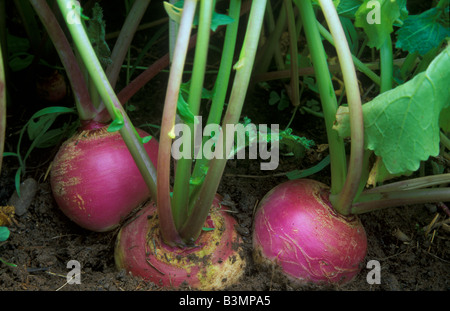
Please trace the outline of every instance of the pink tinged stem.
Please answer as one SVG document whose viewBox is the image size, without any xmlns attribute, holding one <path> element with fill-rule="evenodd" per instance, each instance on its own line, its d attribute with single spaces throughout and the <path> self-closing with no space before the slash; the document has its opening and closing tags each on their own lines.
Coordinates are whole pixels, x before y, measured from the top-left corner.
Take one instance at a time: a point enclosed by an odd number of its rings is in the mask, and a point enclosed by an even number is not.
<svg viewBox="0 0 450 311">
<path fill-rule="evenodd" d="M 108 78 L 112 87 L 115 88 L 121 68 L 129 47 L 139 24 L 151 0 L 142 0 L 140 1 L 135 1 L 127 17 L 111 54 L 112 64 L 106 68 L 106 75 Z M 96 120 L 106 123 L 110 120 L 110 117 L 107 110 L 104 110 L 98 114 Z M 126 102 L 121 100 L 122 104 Z M 162 68 L 157 71 L 158 73 Z"/>
<path fill-rule="evenodd" d="M 73 90 L 79 114 L 81 120 L 91 120 L 97 113 L 97 112 L 91 102 L 86 82 L 77 61 L 72 49 L 63 31 L 57 21 L 56 18 L 45 0 L 30 0 L 31 5 L 32 5 L 48 33 L 62 62 Z"/>
<path fill-rule="evenodd" d="M 2 50 L 0 45 L 0 170 L 1 172 L 3 154 L 5 138 L 6 126 L 6 103 L 5 82 L 4 65 L 2 55 Z"/>
<path fill-rule="evenodd" d="M 171 245 L 183 244 L 183 243 L 176 229 L 173 218 L 171 206 L 170 190 L 170 174 L 171 148 L 176 115 L 178 98 L 185 60 L 188 47 L 190 34 L 197 2 L 196 0 L 187 0 L 184 4 L 180 25 L 173 57 L 173 62 L 171 67 L 162 120 L 160 140 L 160 147 L 158 155 L 157 174 L 157 205 L 162 237 L 165 243 Z"/>
<path fill-rule="evenodd" d="M 144 85 L 170 64 L 170 59 L 169 52 L 159 59 L 132 81 L 118 93 L 118 97 L 121 103 L 125 103 Z M 195 33 L 191 38 L 189 44 L 188 49 L 194 48 L 196 41 L 197 36 Z"/>
<path fill-rule="evenodd" d="M 351 151 L 348 172 L 343 188 L 339 194 L 329 196 L 333 203 L 334 208 L 345 215 L 349 214 L 351 210 L 351 205 L 357 193 L 361 177 L 364 157 L 364 129 L 361 99 L 355 69 L 347 40 L 332 0 L 319 0 L 320 5 L 333 37 L 342 71 L 346 90 L 350 115 L 351 137 Z"/>
<path fill-rule="evenodd" d="M 359 197 L 357 202 L 352 205 L 352 214 L 361 214 L 385 208 L 406 205 L 430 203 L 436 203 L 450 201 L 450 187 L 437 188 L 431 188 L 407 190 L 398 190 L 394 191 L 366 193 L 363 192 Z"/>
</svg>

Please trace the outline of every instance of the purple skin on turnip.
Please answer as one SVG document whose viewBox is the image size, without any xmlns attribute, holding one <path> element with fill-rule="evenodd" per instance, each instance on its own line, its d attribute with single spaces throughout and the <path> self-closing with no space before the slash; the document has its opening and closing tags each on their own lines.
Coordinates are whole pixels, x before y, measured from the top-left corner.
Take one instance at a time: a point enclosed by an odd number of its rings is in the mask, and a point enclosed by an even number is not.
<svg viewBox="0 0 450 311">
<path fill-rule="evenodd" d="M 99 126 L 93 125 L 84 125 L 84 130 L 77 133 L 63 144 L 57 154 L 52 165 L 50 176 L 52 191 L 57 204 L 64 214 L 80 226 L 88 230 L 100 232 L 108 231 L 118 226 L 123 219 L 134 209 L 149 197 L 150 192 L 128 149 L 119 132 L 107 132 L 107 126 Z M 156 167 L 158 150 L 158 142 L 153 138 L 143 146 Z M 150 135 L 144 131 L 137 129 L 138 133 L 142 137 Z"/>
<path fill-rule="evenodd" d="M 344 216 L 337 213 L 332 207 L 329 201 L 329 187 L 319 182 L 308 179 L 298 179 L 289 181 L 279 185 L 267 193 L 260 203 L 255 215 L 253 237 L 254 257 L 256 264 L 278 270 L 293 284 L 339 285 L 349 282 L 359 273 L 366 255 L 367 241 L 365 230 L 357 216 Z"/>
<path fill-rule="evenodd" d="M 119 270 L 123 269 L 135 276 L 154 283 L 159 286 L 166 289 L 173 288 L 177 289 L 187 286 L 192 289 L 201 290 L 221 290 L 237 282 L 244 273 L 246 264 L 242 255 L 241 240 L 235 229 L 236 221 L 226 210 L 225 206 L 221 205 L 221 198 L 217 195 L 205 224 L 205 228 L 191 247 L 176 247 L 169 246 L 162 241 L 159 227 L 159 223 L 155 205 L 151 203 L 144 207 L 138 217 L 121 228 L 116 241 L 115 252 L 115 259 L 116 265 Z"/>
</svg>

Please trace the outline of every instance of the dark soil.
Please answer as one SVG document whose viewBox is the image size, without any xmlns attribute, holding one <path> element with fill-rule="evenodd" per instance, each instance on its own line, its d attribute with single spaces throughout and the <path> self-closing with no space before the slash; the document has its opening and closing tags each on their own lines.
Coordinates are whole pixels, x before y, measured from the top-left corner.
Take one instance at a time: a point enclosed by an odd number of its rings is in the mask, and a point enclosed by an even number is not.
<svg viewBox="0 0 450 311">
<path fill-rule="evenodd" d="M 273 271 L 261 271 L 252 262 L 252 218 L 255 207 L 267 191 L 288 178 L 268 175 L 311 167 L 327 155 L 327 149 L 319 149 L 327 142 L 321 119 L 298 113 L 292 125 L 296 134 L 314 140 L 316 144 L 301 161 L 288 156 L 282 156 L 277 170 L 273 172 L 264 172 L 260 170 L 258 161 L 242 160 L 229 160 L 218 192 L 233 203 L 239 225 L 237 229 L 242 236 L 248 263 L 245 274 L 240 283 L 227 290 L 252 291 L 328 290 L 365 291 L 446 291 L 450 289 L 450 233 L 440 226 L 427 233 L 426 228 L 438 214 L 441 220 L 449 218 L 442 209 L 434 204 L 411 206 L 402 206 L 362 215 L 361 220 L 366 230 L 368 239 L 368 253 L 365 261 L 378 260 L 381 265 L 381 284 L 369 284 L 366 277 L 371 270 L 364 267 L 354 281 L 341 287 L 330 288 L 311 286 L 294 288 L 273 275 Z M 117 230 L 105 233 L 90 232 L 79 227 L 62 214 L 54 202 L 46 173 L 51 160 L 57 151 L 57 147 L 34 151 L 25 178 L 32 177 L 38 181 L 40 188 L 24 216 L 15 216 L 15 220 L 10 227 L 11 235 L 7 241 L 0 243 L 0 256 L 4 261 L 16 265 L 12 266 L 0 262 L 0 290 L 19 291 L 160 291 L 158 287 L 116 269 L 113 254 Z M 136 126 L 147 123 L 159 125 L 167 73 L 162 73 L 152 83 L 137 94 L 131 102 L 138 110 L 129 113 Z M 250 93 L 243 115 L 249 116 L 255 124 L 268 123 L 279 123 L 281 127 L 286 126 L 292 112 L 289 108 L 281 112 L 267 104 L 269 93 L 255 86 Z M 35 107 L 20 101 L 19 105 L 12 108 L 8 114 L 8 127 L 6 151 L 12 150 L 19 131 L 27 119 L 25 111 L 36 111 Z M 14 175 L 18 165 L 13 158 L 5 158 L 0 179 L 0 205 L 5 205 L 14 190 Z M 67 284 L 66 276 L 72 267 L 67 265 L 70 260 L 77 260 L 81 265 L 81 284 Z M 319 173 L 310 177 L 329 184 L 329 171 L 328 167 Z M 152 61 L 161 54 L 155 54 L 148 61 Z M 398 231 L 402 232 L 406 238 L 399 236 Z M 152 131 L 157 138 L 158 132 Z"/>
</svg>

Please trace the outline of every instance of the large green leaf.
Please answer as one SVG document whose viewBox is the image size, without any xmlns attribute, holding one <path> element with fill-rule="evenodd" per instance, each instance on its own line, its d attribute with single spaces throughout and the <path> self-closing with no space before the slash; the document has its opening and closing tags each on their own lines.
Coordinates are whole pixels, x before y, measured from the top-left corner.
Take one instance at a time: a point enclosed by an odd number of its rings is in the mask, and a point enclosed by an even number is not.
<svg viewBox="0 0 450 311">
<path fill-rule="evenodd" d="M 400 18 L 401 14 L 399 3 L 397 1 L 385 0 L 371 1 L 373 0 L 365 0 L 363 4 L 358 9 L 355 14 L 355 26 L 363 28 L 369 39 L 368 46 L 378 48 L 380 48 L 393 30 L 393 26 L 396 20 Z"/>
<path fill-rule="evenodd" d="M 444 39 L 450 35 L 450 29 L 448 26 L 448 6 L 447 9 L 443 8 L 441 9 L 433 8 L 424 12 L 419 15 L 411 15 L 406 18 L 402 27 L 396 32 L 397 36 L 396 47 L 407 51 L 411 53 L 417 52 L 421 55 L 424 55 L 434 48 L 438 47 Z"/>
<path fill-rule="evenodd" d="M 426 71 L 419 74 L 408 82 L 378 96 L 371 101 L 363 105 L 365 135 L 365 144 L 366 148 L 374 151 L 376 155 L 381 157 L 388 171 L 392 174 L 400 174 L 418 169 L 421 161 L 427 160 L 431 156 L 437 156 L 439 152 L 439 120 L 442 119 L 441 113 L 449 113 L 449 109 L 444 109 L 450 105 L 450 90 L 449 86 L 450 78 L 450 47 L 448 47 L 435 58 Z M 349 129 L 348 108 L 342 107 L 338 112 L 335 127 L 341 137 L 349 136 Z"/>
</svg>

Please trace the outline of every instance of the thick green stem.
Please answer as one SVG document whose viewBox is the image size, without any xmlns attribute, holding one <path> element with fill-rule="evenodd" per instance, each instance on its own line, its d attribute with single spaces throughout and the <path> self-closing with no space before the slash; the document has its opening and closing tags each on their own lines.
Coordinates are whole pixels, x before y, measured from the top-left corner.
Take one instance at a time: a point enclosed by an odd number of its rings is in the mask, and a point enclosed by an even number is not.
<svg viewBox="0 0 450 311">
<path fill-rule="evenodd" d="M 169 26 L 169 56 L 170 62 L 172 61 L 173 57 L 174 48 L 175 48 L 176 39 L 178 32 L 179 28 L 177 22 L 169 18 L 169 22 L 168 20 Z M 174 4 L 178 1 L 176 0 L 170 0 L 169 3 L 173 5 Z"/>
<path fill-rule="evenodd" d="M 119 123 L 124 122 L 120 132 L 142 175 L 150 190 L 152 197 L 156 198 L 156 171 L 145 149 L 137 132 L 130 121 L 110 84 L 102 67 L 91 45 L 89 38 L 86 33 L 82 23 L 72 22 L 66 19 L 66 24 L 71 34 L 75 44 L 86 67 L 91 78 L 94 83 L 112 118 Z M 63 16 L 68 17 L 69 15 L 78 14 L 74 11 L 76 3 L 72 0 L 57 0 Z"/>
<path fill-rule="evenodd" d="M 291 80 L 290 84 L 291 94 L 291 98 L 292 104 L 296 107 L 300 105 L 299 78 L 298 58 L 297 57 L 298 53 L 297 38 L 297 33 L 295 20 L 294 11 L 291 0 L 284 0 L 286 11 L 288 28 L 289 34 L 290 46 L 291 64 L 290 68 L 291 72 Z"/>
<path fill-rule="evenodd" d="M 115 88 L 118 78 L 120 70 L 131 43 L 134 35 L 145 12 L 147 8 L 150 3 L 150 0 L 141 0 L 139 1 L 135 1 L 130 11 L 127 16 L 123 26 L 120 32 L 111 54 L 112 63 L 106 69 L 106 74 L 109 80 L 112 87 Z"/>
<path fill-rule="evenodd" d="M 279 45 L 279 40 L 283 31 L 286 27 L 286 15 L 285 4 L 283 1 L 275 26 L 272 31 L 267 42 L 263 45 L 265 46 L 261 49 L 262 53 L 258 52 L 258 58 L 256 63 L 259 65 L 255 69 L 256 74 L 262 73 L 267 71 L 274 56 L 274 54 L 278 69 L 284 69 L 284 62 L 279 60 L 279 58 L 276 54 L 276 51 Z M 271 4 L 267 4 L 268 7 Z"/>
<path fill-rule="evenodd" d="M 119 35 L 112 51 L 111 56 L 112 63 L 106 69 L 106 75 L 108 78 L 113 89 L 115 88 L 122 65 L 132 40 L 141 20 L 151 0 L 143 0 L 141 1 L 135 1 L 130 11 L 127 16 L 124 24 L 120 31 Z M 95 120 L 99 122 L 106 123 L 110 121 L 110 117 L 107 110 L 103 109 L 96 117 Z M 104 106 L 99 107 L 104 109 Z"/>
<path fill-rule="evenodd" d="M 118 93 L 118 97 L 122 103 L 126 102 L 140 89 L 154 77 L 162 70 L 168 66 L 169 66 L 171 62 L 169 52 L 156 61 L 138 76 L 133 80 Z M 194 48 L 196 41 L 196 34 L 191 37 L 189 44 L 188 49 Z"/>
<path fill-rule="evenodd" d="M 405 180 L 383 185 L 364 191 L 365 194 L 388 192 L 388 191 L 411 190 L 418 189 L 440 185 L 444 185 L 448 183 L 450 184 L 450 173 L 446 173 L 448 174 L 443 174 L 428 176 L 421 177 L 410 179 Z"/>
<path fill-rule="evenodd" d="M 211 164 L 199 194 L 195 208 L 195 213 L 191 213 L 181 229 L 180 234 L 184 241 L 189 242 L 195 241 L 201 232 L 203 226 L 217 191 L 227 160 L 227 146 L 226 131 L 227 125 L 234 125 L 238 123 L 246 95 L 257 49 L 266 5 L 266 0 L 253 1 L 243 45 L 238 62 L 234 67 L 236 71 L 236 75 L 234 80 L 229 102 L 223 121 L 219 142 L 223 141 L 223 156 L 212 159 Z"/>
<path fill-rule="evenodd" d="M 415 204 L 445 202 L 450 200 L 450 188 L 444 188 L 418 189 L 412 190 L 404 190 L 380 192 L 368 193 L 362 193 L 359 198 L 352 206 L 351 213 L 354 214 L 360 214 L 379 210 L 385 208 L 392 207 Z"/>
<path fill-rule="evenodd" d="M 226 30 L 219 69 L 213 91 L 213 97 L 211 101 L 211 106 L 206 125 L 213 124 L 219 124 L 221 120 L 229 83 L 235 50 L 240 14 L 241 0 L 230 0 L 229 16 L 234 19 L 234 22 L 228 25 Z M 204 177 L 205 173 L 205 169 L 208 165 L 210 156 L 203 153 L 201 158 L 197 159 L 192 176 L 193 179 Z M 203 137 L 202 147 L 204 143 L 210 137 Z M 208 152 L 201 147 L 203 152 Z"/>
<path fill-rule="evenodd" d="M 126 87 L 119 92 L 118 97 L 122 103 L 127 101 L 144 85 L 150 80 L 159 72 L 170 64 L 171 61 L 169 53 L 168 53 L 159 59 L 128 84 Z M 250 7 L 249 5 L 250 1 L 243 2 L 242 9 L 239 16 L 241 16 L 247 13 Z M 189 43 L 188 49 L 194 48 L 196 41 L 196 34 L 193 34 Z M 217 31 L 212 34 L 219 33 Z M 223 27 L 222 25 L 218 28 Z"/>
<path fill-rule="evenodd" d="M 440 50 L 440 46 L 439 46 L 432 49 L 422 57 L 421 61 L 418 64 L 415 71 L 414 72 L 413 76 L 415 76 L 424 71 L 428 68 L 429 64 L 433 61 Z"/>
<path fill-rule="evenodd" d="M 387 91 L 391 90 L 393 85 L 393 60 L 392 41 L 389 35 L 386 40 L 383 44 L 380 49 L 380 65 L 381 77 L 380 94 Z"/>
<path fill-rule="evenodd" d="M 199 113 L 201 100 L 208 53 L 208 49 L 210 34 L 211 21 L 213 9 L 213 0 L 205 0 L 200 2 L 200 14 L 198 30 L 198 37 L 195 51 L 194 64 L 190 85 L 188 104 L 193 115 L 198 117 Z M 182 158 L 178 160 L 176 170 L 173 195 L 172 206 L 174 221 L 177 228 L 180 228 L 184 220 L 186 220 L 188 214 L 190 181 L 193 158 L 194 143 L 194 127 L 197 126 L 189 122 L 189 127 L 191 136 L 189 140 L 191 153 L 189 158 Z M 187 136 L 187 133 L 182 134 Z"/>
<path fill-rule="evenodd" d="M 442 145 L 449 150 L 450 150 L 450 140 L 441 130 L 440 133 L 440 140 Z"/>
<path fill-rule="evenodd" d="M 438 202 L 444 202 L 450 200 L 450 188 L 441 187 L 450 184 L 450 173 L 408 179 L 388 184 L 363 191 L 361 195 L 355 201 L 352 206 L 352 214 L 358 214 L 365 213 L 384 208 L 412 204 L 418 204 Z M 437 186 L 437 188 L 428 188 Z"/>
<path fill-rule="evenodd" d="M 347 172 L 346 163 L 346 158 L 344 142 L 332 128 L 334 123 L 337 110 L 337 102 L 327 62 L 327 58 L 317 25 L 317 21 L 315 15 L 312 5 L 310 1 L 295 0 L 295 4 L 298 6 L 302 21 L 316 77 L 318 87 L 320 95 L 325 122 L 330 153 L 331 181 L 331 193 L 336 194 L 340 192 L 344 185 Z"/>
<path fill-rule="evenodd" d="M 83 120 L 91 120 L 97 113 L 92 104 L 83 74 L 78 65 L 76 58 L 68 41 L 56 18 L 45 0 L 29 0 L 35 10 L 48 33 L 62 62 L 73 90 L 76 103 L 80 119 Z"/>
<path fill-rule="evenodd" d="M 362 108 L 358 82 L 349 46 L 343 29 L 334 5 L 331 0 L 319 0 L 324 15 L 330 29 L 333 37 L 343 76 L 349 109 L 351 134 L 351 149 L 349 165 L 345 183 L 342 190 L 335 196 L 331 194 L 330 199 L 335 209 L 342 214 L 349 214 L 352 202 L 358 192 L 362 171 L 364 159 L 364 129 Z"/>
<path fill-rule="evenodd" d="M 362 62 L 354 55 L 352 55 L 352 59 L 355 65 L 359 71 L 363 73 L 376 84 L 379 85 L 381 84 L 381 79 L 375 72 L 371 70 L 371 68 Z M 320 33 L 328 42 L 334 46 L 335 46 L 335 44 L 332 36 L 318 21 L 317 24 L 319 28 Z"/>
<path fill-rule="evenodd" d="M 195 13 L 197 2 L 196 0 L 186 0 L 184 5 L 172 61 L 165 101 L 161 127 L 160 142 L 158 157 L 157 180 L 158 187 L 157 192 L 157 202 L 161 233 L 166 244 L 173 245 L 180 245 L 182 243 L 174 222 L 171 204 L 170 190 L 170 173 L 171 151 L 172 140 L 174 136 L 175 121 L 180 88 L 189 40 Z"/>
<path fill-rule="evenodd" d="M 0 171 L 1 173 L 3 155 L 6 127 L 6 93 L 5 82 L 4 65 L 3 61 L 1 45 L 0 46 Z"/>
<path fill-rule="evenodd" d="M 413 70 L 416 64 L 417 58 L 419 54 L 418 52 L 413 52 L 415 53 L 408 53 L 408 54 L 405 59 L 405 60 L 402 65 L 400 71 L 401 77 L 405 80 L 408 76 Z"/>
<path fill-rule="evenodd" d="M 219 69 L 213 91 L 213 96 L 209 113 L 206 125 L 215 124 L 219 124 L 222 116 L 225 101 L 229 84 L 235 49 L 238 30 L 241 4 L 241 0 L 230 0 L 229 15 L 235 21 L 227 26 Z M 202 157 L 197 159 L 194 168 L 192 175 L 192 180 L 199 180 L 203 181 L 207 171 L 211 157 L 208 150 L 203 150 L 203 145 L 210 137 L 204 137 L 201 145 Z M 192 211 L 196 202 L 200 186 L 195 186 L 191 189 L 190 194 L 189 211 Z"/>
<path fill-rule="evenodd" d="M 1 51 L 3 55 L 8 55 L 8 50 L 6 45 L 7 39 L 6 17 L 6 0 L 0 0 L 0 45 Z M 5 79 L 8 76 L 7 69 L 8 68 L 4 68 Z"/>
<path fill-rule="evenodd" d="M 27 34 L 28 39 L 30 43 L 30 47 L 34 55 L 38 55 L 41 43 L 41 38 L 40 29 L 36 20 L 33 9 L 28 1 L 13 0 L 17 9 L 24 27 Z"/>
</svg>

